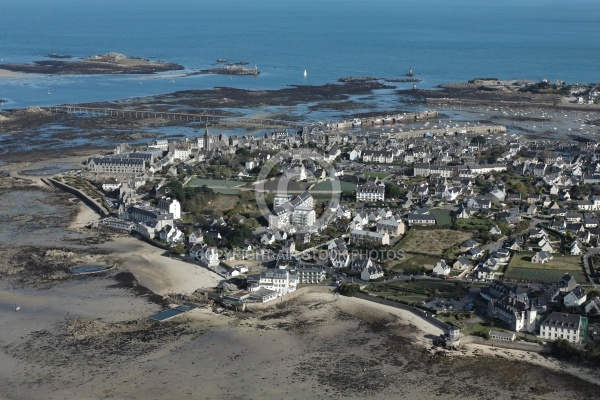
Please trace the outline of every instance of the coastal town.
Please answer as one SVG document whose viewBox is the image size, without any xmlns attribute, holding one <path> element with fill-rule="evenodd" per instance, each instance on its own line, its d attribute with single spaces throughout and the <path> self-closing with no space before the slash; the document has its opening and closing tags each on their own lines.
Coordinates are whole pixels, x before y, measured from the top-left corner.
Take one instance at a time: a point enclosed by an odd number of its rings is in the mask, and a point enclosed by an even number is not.
<svg viewBox="0 0 600 400">
<path fill-rule="evenodd" d="M 452 380 L 426 384 L 430 393 L 461 393 L 465 384 L 477 396 L 486 397 L 478 383 L 481 370 L 493 365 L 494 374 L 509 374 L 502 381 L 539 398 L 548 390 L 536 381 L 541 376 L 564 373 L 574 390 L 595 390 L 600 334 L 599 248 L 600 166 L 596 149 L 597 117 L 595 86 L 588 86 L 585 92 L 578 91 L 561 104 L 530 107 L 499 102 L 464 103 L 465 99 L 425 99 L 419 109 L 386 114 L 350 115 L 343 120 L 296 122 L 266 118 L 213 117 L 149 110 L 138 112 L 111 105 L 80 105 L 4 112 L 2 121 L 9 129 L 31 120 L 87 126 L 151 126 L 159 134 L 139 136 L 134 130 L 113 146 L 61 156 L 49 151 L 46 159 L 4 164 L 1 182 L 8 224 L 0 235 L 13 243 L 2 251 L 7 261 L 1 269 L 2 308 L 11 307 L 0 342 L 14 372 L 29 364 L 52 390 L 62 390 L 49 366 L 77 380 L 80 373 L 94 377 L 85 383 L 89 392 L 129 396 L 131 390 L 119 384 L 107 390 L 103 380 L 123 373 L 134 382 L 141 373 L 156 381 L 185 365 L 196 374 L 217 373 L 219 384 L 210 388 L 215 399 L 231 388 L 232 360 L 254 375 L 254 363 L 263 362 L 262 379 L 282 374 L 289 387 L 302 388 L 307 378 L 319 383 L 309 390 L 316 395 L 323 386 L 346 398 L 384 393 L 421 393 L 423 376 L 458 368 Z M 418 390 L 397 386 L 396 371 Z M 174 125 L 189 128 L 188 135 L 168 135 Z M 195 391 L 192 383 L 182 383 L 181 394 Z M 165 372 L 164 363 L 173 363 L 179 367 Z M 282 368 L 280 356 L 294 361 Z M 63 368 L 64 360 L 78 369 Z M 340 348 L 353 352 L 350 359 Z"/>
<path fill-rule="evenodd" d="M 48 179 L 49 183 L 81 195 L 103 218 L 93 225 L 116 234 L 129 233 L 168 251 L 174 256 L 220 275 L 223 281 L 213 289 L 225 305 L 243 309 L 282 299 L 301 288 L 326 287 L 341 293 L 355 292 L 375 301 L 384 300 L 442 324 L 447 335 L 479 336 L 498 346 L 497 341 L 523 342 L 526 349 L 539 352 L 552 341 L 567 341 L 577 351 L 592 348 L 600 335 L 600 327 L 594 322 L 600 308 L 597 272 L 600 198 L 600 168 L 595 141 L 538 140 L 506 133 L 505 125 L 428 127 L 438 116 L 433 110 L 420 113 L 306 125 L 301 131 L 278 130 L 259 135 L 213 135 L 207 126 L 203 135 L 179 141 L 157 139 L 143 146 L 118 145 L 111 153 L 89 158 L 82 169 Z M 404 121 L 422 121 L 422 129 L 402 129 Z"/>
</svg>

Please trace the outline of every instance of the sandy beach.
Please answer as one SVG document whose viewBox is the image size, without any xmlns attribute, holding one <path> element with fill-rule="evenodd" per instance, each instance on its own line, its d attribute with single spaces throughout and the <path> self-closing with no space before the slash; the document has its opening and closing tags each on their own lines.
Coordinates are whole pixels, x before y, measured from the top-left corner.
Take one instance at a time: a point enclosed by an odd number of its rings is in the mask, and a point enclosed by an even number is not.
<svg viewBox="0 0 600 400">
<path fill-rule="evenodd" d="M 102 296 L 107 279 L 87 279 L 76 283 L 62 284 L 37 299 L 49 303 L 68 294 L 71 301 L 60 301 L 52 306 L 34 311 L 27 304 L 21 312 L 9 314 L 1 333 L 0 397 L 13 399 L 112 398 L 166 399 L 171 398 L 237 399 L 285 398 L 302 400 L 319 398 L 372 399 L 406 398 L 439 399 L 521 398 L 524 392 L 530 399 L 589 398 L 598 387 L 566 374 L 510 357 L 477 356 L 442 352 L 429 346 L 430 327 L 403 311 L 357 299 L 340 297 L 327 293 L 309 293 L 272 309 L 251 315 L 199 308 L 171 322 L 150 324 L 144 317 L 158 308 L 121 290 L 111 290 L 111 296 Z"/>
<path fill-rule="evenodd" d="M 33 77 L 37 77 L 41 76 L 40 74 L 36 74 L 20 72 L 11 71 L 3 69 L 0 69 L 0 78 L 14 78 Z"/>
</svg>

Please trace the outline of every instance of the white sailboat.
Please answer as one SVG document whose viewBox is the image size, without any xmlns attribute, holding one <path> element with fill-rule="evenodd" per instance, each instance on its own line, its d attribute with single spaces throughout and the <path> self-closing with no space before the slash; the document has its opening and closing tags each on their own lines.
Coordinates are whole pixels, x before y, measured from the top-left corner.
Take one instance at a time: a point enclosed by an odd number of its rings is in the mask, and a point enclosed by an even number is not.
<svg viewBox="0 0 600 400">
<path fill-rule="evenodd" d="M 307 75 L 307 71 L 305 68 L 304 72 L 303 76 L 305 77 L 303 78 L 306 78 L 308 74 Z"/>
</svg>

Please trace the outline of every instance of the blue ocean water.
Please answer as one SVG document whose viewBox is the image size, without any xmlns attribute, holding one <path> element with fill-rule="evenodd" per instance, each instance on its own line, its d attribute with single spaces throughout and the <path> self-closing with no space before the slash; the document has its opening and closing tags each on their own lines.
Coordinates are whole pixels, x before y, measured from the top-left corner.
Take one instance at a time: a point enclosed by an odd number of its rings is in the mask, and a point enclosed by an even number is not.
<svg viewBox="0 0 600 400">
<path fill-rule="evenodd" d="M 1 0 L 0 12 L 0 63 L 27 62 L 41 59 L 48 53 L 70 54 L 80 58 L 113 51 L 128 55 L 181 63 L 188 72 L 211 67 L 219 57 L 234 62 L 245 60 L 262 72 L 258 77 L 234 77 L 207 75 L 184 77 L 169 73 L 156 76 L 50 76 L 0 79 L 0 99 L 6 100 L 5 108 L 118 99 L 184 90 L 228 86 L 252 89 L 271 89 L 290 85 L 331 83 L 344 76 L 372 76 L 398 78 L 411 66 L 422 81 L 419 87 L 433 87 L 443 82 L 462 81 L 481 76 L 590 82 L 598 81 L 597 66 L 600 59 L 600 2 L 596 0 L 507 0 L 500 2 L 468 0 L 302 0 L 261 0 L 257 1 L 237 0 L 102 0 Z"/>
</svg>

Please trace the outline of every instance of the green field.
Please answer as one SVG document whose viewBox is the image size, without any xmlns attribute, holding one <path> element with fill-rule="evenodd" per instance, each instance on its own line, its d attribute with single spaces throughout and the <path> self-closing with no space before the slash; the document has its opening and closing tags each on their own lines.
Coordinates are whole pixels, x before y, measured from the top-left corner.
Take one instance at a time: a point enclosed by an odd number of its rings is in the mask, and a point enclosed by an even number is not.
<svg viewBox="0 0 600 400">
<path fill-rule="evenodd" d="M 324 181 L 316 184 L 310 189 L 311 193 L 313 191 L 332 191 L 333 185 L 331 181 Z M 343 191 L 355 191 L 356 189 L 356 184 L 350 183 L 351 182 L 340 181 L 340 190 Z"/>
<path fill-rule="evenodd" d="M 509 279 L 550 283 L 559 281 L 566 272 L 575 277 L 576 281 L 580 283 L 585 283 L 586 279 L 580 256 L 563 256 L 559 254 L 554 255 L 554 259 L 543 264 L 532 263 L 531 258 L 535 253 L 528 252 L 518 254 L 514 256 L 510 263 L 505 276 Z"/>
<path fill-rule="evenodd" d="M 554 254 L 554 259 L 543 264 L 535 263 L 531 263 L 531 257 L 536 253 L 530 252 L 524 252 L 515 255 L 509 267 L 513 268 L 548 269 L 566 271 L 575 271 L 582 270 L 582 262 L 580 256 L 563 256 L 559 254 Z"/>
<path fill-rule="evenodd" d="M 187 185 L 190 187 L 197 187 L 206 186 L 210 188 L 231 188 L 241 186 L 245 184 L 244 182 L 235 180 L 218 180 L 208 179 L 192 178 Z"/>
<path fill-rule="evenodd" d="M 364 175 L 367 178 L 376 178 L 382 180 L 390 176 L 390 174 L 386 172 L 365 172 Z"/>
<path fill-rule="evenodd" d="M 438 225 L 445 226 L 450 226 L 452 223 L 452 217 L 451 212 L 450 210 L 442 209 L 430 209 L 430 214 L 434 216 L 436 220 L 436 224 Z"/>
<path fill-rule="evenodd" d="M 462 298 L 468 291 L 464 286 L 446 282 L 426 281 L 408 282 L 410 283 L 396 281 L 385 285 L 386 291 L 390 293 L 396 293 L 397 296 L 422 296 L 425 298 L 433 296 L 441 297 Z"/>
</svg>

